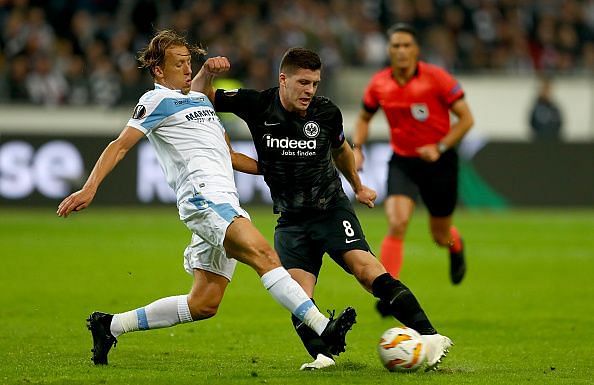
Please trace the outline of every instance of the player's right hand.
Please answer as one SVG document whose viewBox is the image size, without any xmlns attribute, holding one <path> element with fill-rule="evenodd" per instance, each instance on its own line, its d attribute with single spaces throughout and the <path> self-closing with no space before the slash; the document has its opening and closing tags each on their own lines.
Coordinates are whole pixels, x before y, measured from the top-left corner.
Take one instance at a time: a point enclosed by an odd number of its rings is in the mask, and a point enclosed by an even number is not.
<svg viewBox="0 0 594 385">
<path fill-rule="evenodd" d="M 416 148 L 416 150 L 422 160 L 423 160 L 430 163 L 437 161 L 440 157 L 440 153 L 437 147 L 437 144 L 429 144 Z"/>
<path fill-rule="evenodd" d="M 361 185 L 361 188 L 357 191 L 355 193 L 356 198 L 360 203 L 364 204 L 370 208 L 374 208 L 375 202 L 377 195 L 376 191 L 364 185 Z"/>
<path fill-rule="evenodd" d="M 218 75 L 229 71 L 230 67 L 230 63 L 227 57 L 219 56 L 208 58 L 205 62 L 202 67 L 204 69 L 209 73 L 213 75 Z"/>
<path fill-rule="evenodd" d="M 90 191 L 82 189 L 70 195 L 63 200 L 59 205 L 57 211 L 57 215 L 61 217 L 67 217 L 71 212 L 75 211 L 79 211 L 89 206 L 93 199 L 95 194 Z"/>
</svg>

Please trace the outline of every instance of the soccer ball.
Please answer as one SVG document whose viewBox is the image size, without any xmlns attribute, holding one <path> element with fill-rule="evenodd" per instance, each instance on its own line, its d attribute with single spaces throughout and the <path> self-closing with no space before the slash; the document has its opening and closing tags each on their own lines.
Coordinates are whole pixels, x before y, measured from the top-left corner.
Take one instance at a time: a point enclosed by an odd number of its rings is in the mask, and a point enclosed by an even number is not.
<svg viewBox="0 0 594 385">
<path fill-rule="evenodd" d="M 422 339 L 421 335 L 413 329 L 402 326 L 388 329 L 383 334 L 378 345 L 378 351 L 381 362 L 389 371 L 397 371 L 404 372 L 417 370 L 422 366 L 426 358 L 426 346 Z"/>
</svg>

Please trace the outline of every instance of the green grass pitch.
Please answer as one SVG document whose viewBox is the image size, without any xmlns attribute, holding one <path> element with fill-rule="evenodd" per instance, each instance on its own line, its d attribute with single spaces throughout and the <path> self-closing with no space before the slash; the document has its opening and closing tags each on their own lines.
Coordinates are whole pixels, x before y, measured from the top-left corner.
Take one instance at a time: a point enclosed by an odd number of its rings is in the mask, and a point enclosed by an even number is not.
<svg viewBox="0 0 594 385">
<path fill-rule="evenodd" d="M 348 337 L 347 352 L 340 356 L 336 367 L 320 372 L 299 372 L 298 367 L 309 358 L 291 327 L 288 313 L 269 297 L 254 272 L 240 265 L 216 317 L 205 321 L 159 330 L 132 333 L 121 337 L 107 367 L 94 367 L 90 360 L 91 337 L 85 326 L 85 317 L 94 310 L 118 312 L 142 306 L 160 297 L 187 293 L 192 279 L 182 269 L 182 253 L 190 236 L 172 208 L 108 209 L 94 206 L 65 220 L 55 216 L 53 208 L 0 209 L 0 384 L 14 384 L 313 384 L 593 384 L 594 376 L 594 210 L 544 210 L 492 212 L 459 211 L 455 220 L 465 239 L 469 264 L 468 276 L 458 288 L 448 282 L 446 252 L 434 246 L 429 237 L 425 212 L 419 211 L 413 219 L 405 246 L 405 262 L 402 279 L 414 292 L 439 331 L 453 338 L 455 345 L 437 373 L 389 374 L 379 363 L 375 349 L 381 333 L 398 322 L 381 318 L 374 312 L 373 298 L 327 258 L 315 296 L 322 310 L 353 305 L 358 311 L 358 322 Z M 370 244 L 377 251 L 386 228 L 382 210 L 358 210 Z M 269 239 L 272 235 L 275 218 L 268 208 L 248 208 L 255 223 Z"/>
</svg>

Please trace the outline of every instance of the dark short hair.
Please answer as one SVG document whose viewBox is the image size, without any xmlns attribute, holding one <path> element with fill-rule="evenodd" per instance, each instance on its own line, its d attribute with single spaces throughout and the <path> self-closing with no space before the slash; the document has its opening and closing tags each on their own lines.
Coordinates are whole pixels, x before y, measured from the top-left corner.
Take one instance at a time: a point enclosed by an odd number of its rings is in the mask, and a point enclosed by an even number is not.
<svg viewBox="0 0 594 385">
<path fill-rule="evenodd" d="M 184 46 L 193 54 L 206 55 L 206 50 L 200 47 L 189 43 L 184 36 L 172 30 L 164 29 L 165 30 L 158 31 L 145 48 L 139 52 L 138 57 L 140 64 L 140 68 L 148 68 L 152 76 L 154 77 L 154 71 L 155 67 L 160 66 L 164 64 L 166 50 L 171 47 L 178 46 Z"/>
<path fill-rule="evenodd" d="M 322 65 L 321 60 L 318 54 L 308 49 L 299 47 L 294 47 L 286 51 L 282 58 L 280 65 L 280 72 L 287 73 L 293 73 L 299 69 L 306 69 L 314 71 L 321 69 Z"/>
<path fill-rule="evenodd" d="M 387 35 L 389 39 L 394 33 L 399 32 L 404 32 L 409 34 L 412 35 L 416 42 L 418 35 L 416 29 L 411 25 L 407 23 L 397 23 L 393 25 L 387 30 Z"/>
</svg>

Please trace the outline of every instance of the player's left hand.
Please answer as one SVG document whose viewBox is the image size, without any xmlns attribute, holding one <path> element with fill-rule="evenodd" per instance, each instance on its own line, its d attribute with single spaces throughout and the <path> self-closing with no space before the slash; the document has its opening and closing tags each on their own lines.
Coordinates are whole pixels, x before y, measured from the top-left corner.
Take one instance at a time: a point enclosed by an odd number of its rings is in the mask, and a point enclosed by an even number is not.
<svg viewBox="0 0 594 385">
<path fill-rule="evenodd" d="M 364 185 L 363 184 L 359 190 L 355 192 L 355 194 L 357 201 L 363 204 L 364 204 L 370 208 L 373 208 L 375 203 L 374 203 L 377 197 L 377 195 L 376 191 Z"/>
<path fill-rule="evenodd" d="M 437 144 L 427 144 L 429 145 L 422 146 L 417 148 L 416 150 L 420 157 L 422 159 L 427 162 L 434 162 L 438 160 L 441 154 L 440 153 L 438 149 Z"/>
<path fill-rule="evenodd" d="M 207 59 L 203 65 L 202 68 L 209 73 L 213 75 L 218 75 L 229 71 L 230 67 L 230 63 L 227 57 L 220 56 L 216 56 Z"/>
</svg>

